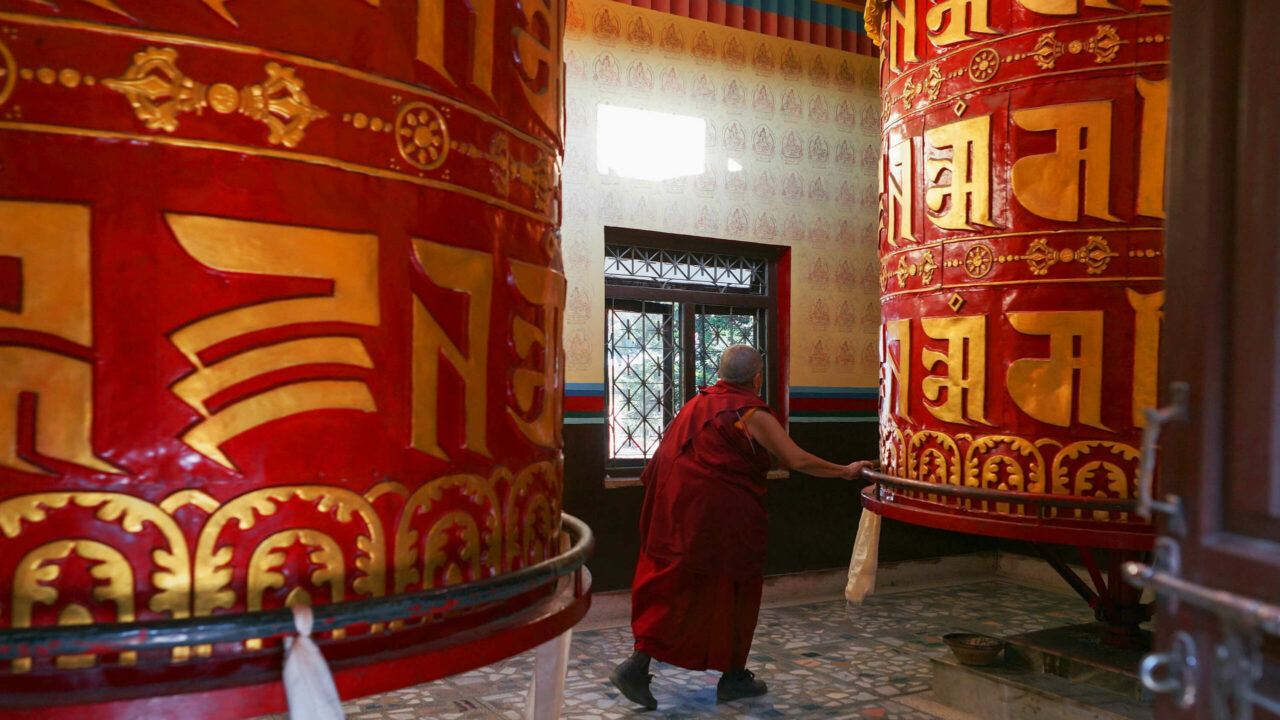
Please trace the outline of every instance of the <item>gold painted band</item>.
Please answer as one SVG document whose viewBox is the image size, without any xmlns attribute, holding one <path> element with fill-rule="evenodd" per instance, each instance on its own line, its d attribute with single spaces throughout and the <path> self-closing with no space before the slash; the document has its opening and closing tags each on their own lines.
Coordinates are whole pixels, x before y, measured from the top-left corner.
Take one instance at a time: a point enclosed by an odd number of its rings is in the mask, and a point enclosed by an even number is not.
<svg viewBox="0 0 1280 720">
<path fill-rule="evenodd" d="M 927 292 L 939 292 L 949 290 L 960 290 L 978 287 L 988 287 L 1031 284 L 1044 285 L 1050 284 L 1103 283 L 1121 284 L 1129 282 L 1165 281 L 1163 276 L 1126 276 L 1120 277 L 1037 279 L 964 283 L 950 283 L 880 294 L 882 300 L 901 295 L 917 294 Z"/>
<path fill-rule="evenodd" d="M 1075 234 L 1090 234 L 1124 232 L 1163 232 L 1164 228 L 1160 226 L 1137 226 L 1135 227 L 1098 228 L 1065 229 L 1030 231 L 1024 231 L 986 235 L 973 235 L 948 238 L 936 242 L 911 246 L 891 251 L 881 255 L 882 260 L 917 251 L 942 247 L 956 243 L 999 239 L 1003 238 L 1034 235 L 1041 236 L 1065 236 Z"/>
<path fill-rule="evenodd" d="M 133 141 L 173 146 L 235 153 L 311 164 L 380 178 L 407 182 L 432 189 L 459 194 L 538 221 L 554 225 L 555 220 L 552 216 L 537 213 L 509 202 L 463 186 L 322 156 L 213 141 L 171 137 L 36 123 L 0 121 L 0 130 L 43 133 L 57 135 Z"/>
<path fill-rule="evenodd" d="M 1017 32 L 998 36 L 983 41 L 965 45 L 946 54 L 932 59 L 903 72 L 887 84 L 882 90 L 887 92 L 918 72 L 926 70 L 933 65 L 965 52 L 986 47 L 996 43 L 1032 34 L 1056 30 L 1061 28 L 1081 25 L 1114 22 L 1125 20 L 1137 20 L 1172 15 L 1170 11 L 1130 14 L 1122 17 L 1098 17 L 1061 23 L 1053 25 L 1046 25 Z"/>
<path fill-rule="evenodd" d="M 335 73 L 353 79 L 430 98 L 435 101 L 502 127 L 513 135 L 550 153 L 556 151 L 552 145 L 516 128 L 503 118 L 483 111 L 433 90 L 398 80 L 301 55 L 230 42 L 151 30 L 141 30 L 80 20 L 62 19 L 0 11 L 0 21 L 47 27 L 77 29 L 109 35 L 129 37 L 150 42 L 176 44 L 229 51 Z"/>
</svg>

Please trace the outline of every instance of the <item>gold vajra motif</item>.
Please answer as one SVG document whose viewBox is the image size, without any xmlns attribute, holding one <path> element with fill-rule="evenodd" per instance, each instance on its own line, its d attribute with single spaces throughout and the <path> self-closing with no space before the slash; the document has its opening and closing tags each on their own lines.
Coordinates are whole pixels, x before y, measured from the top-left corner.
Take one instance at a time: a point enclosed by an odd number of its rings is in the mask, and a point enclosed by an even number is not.
<svg viewBox="0 0 1280 720">
<path fill-rule="evenodd" d="M 1088 275 L 1101 275 L 1108 269 L 1111 259 L 1119 256 L 1102 236 L 1094 235 L 1088 237 L 1085 243 L 1078 248 L 1053 249 L 1045 237 L 1033 239 L 1024 254 L 995 255 L 988 245 L 980 244 L 970 247 L 962 260 L 947 260 L 945 267 L 962 267 L 970 278 L 979 279 L 989 274 L 995 264 L 1001 264 L 1025 261 L 1034 276 L 1046 276 L 1051 267 L 1060 263 L 1077 262 L 1084 266 Z M 900 276 L 900 280 L 906 275 L 915 275 L 911 267 L 902 261 L 899 269 L 907 268 Z"/>
<path fill-rule="evenodd" d="M 445 153 L 452 151 L 469 158 L 483 160 L 491 163 L 490 173 L 496 193 L 504 197 L 509 196 L 512 180 L 522 183 L 533 192 L 535 209 L 547 210 L 556 185 L 557 171 L 552 155 L 540 151 L 532 163 L 512 159 L 509 136 L 501 130 L 492 137 L 487 151 L 469 142 L 454 140 L 449 141 Z M 401 155 L 416 166 L 413 155 L 421 158 L 423 151 L 402 141 L 400 145 Z M 397 132 L 400 140 L 409 136 L 406 132 Z"/>
<path fill-rule="evenodd" d="M 882 272 L 881 279 L 882 290 L 886 288 L 887 278 L 896 276 L 900 287 L 905 289 L 907 278 L 919 275 L 924 286 L 931 283 L 934 273 L 939 267 L 931 250 L 926 250 L 918 263 L 909 263 L 904 256 L 899 259 L 897 269 L 890 272 Z"/>
<path fill-rule="evenodd" d="M 1127 43 L 1119 35 L 1113 25 L 1100 25 L 1094 36 L 1085 41 L 1076 40 L 1065 44 L 1057 40 L 1056 31 L 1046 32 L 1039 37 L 1033 50 L 1025 56 L 1033 58 L 1038 66 L 1043 70 L 1052 70 L 1056 65 L 1057 60 L 1066 53 L 1077 54 L 1087 51 L 1093 54 L 1098 65 L 1112 62 L 1118 54 L 1120 46 Z"/>
<path fill-rule="evenodd" d="M 1030 56 L 1034 58 L 1037 65 L 1042 69 L 1048 70 L 1055 67 L 1057 59 L 1063 55 L 1065 51 L 1064 45 L 1056 39 L 1056 31 L 1049 31 L 1040 36 Z"/>
<path fill-rule="evenodd" d="M 932 251 L 926 251 L 920 264 L 920 272 L 922 283 L 926 285 L 930 284 L 934 273 L 938 267 L 935 261 L 934 256 Z"/>
<path fill-rule="evenodd" d="M 936 64 L 930 67 L 928 76 L 923 84 L 923 88 L 927 93 L 930 100 L 936 100 L 940 92 L 944 81 L 944 77 Z"/>
<path fill-rule="evenodd" d="M 1103 274 L 1113 257 L 1118 257 L 1118 253 L 1112 251 L 1107 241 L 1100 236 L 1090 236 L 1085 244 L 1076 250 L 1066 249 L 1056 251 L 1049 247 L 1047 239 L 1039 238 L 1033 240 L 1026 254 L 1019 258 L 1026 260 L 1033 274 L 1039 276 L 1046 275 L 1050 267 L 1059 262 L 1065 263 L 1075 261 L 1085 266 L 1087 274 L 1094 275 Z"/>
<path fill-rule="evenodd" d="M 239 113 L 268 126 L 268 142 L 292 148 L 299 144 L 309 123 L 328 116 L 327 112 L 313 105 L 293 69 L 270 61 L 264 65 L 267 79 L 263 82 L 238 89 L 228 83 L 204 84 L 187 77 L 177 66 L 178 51 L 174 49 L 149 47 L 134 55 L 132 65 L 118 78 L 104 80 L 102 84 L 126 97 L 138 117 L 149 130 L 175 131 L 179 125 L 178 116 L 189 111 L 199 113 L 207 106 L 219 114 Z"/>
</svg>

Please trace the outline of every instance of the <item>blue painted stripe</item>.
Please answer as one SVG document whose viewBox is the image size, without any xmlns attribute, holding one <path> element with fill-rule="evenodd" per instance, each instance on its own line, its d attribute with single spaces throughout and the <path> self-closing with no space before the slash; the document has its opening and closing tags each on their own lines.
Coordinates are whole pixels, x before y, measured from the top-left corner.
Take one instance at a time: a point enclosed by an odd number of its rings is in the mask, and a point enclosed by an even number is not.
<svg viewBox="0 0 1280 720">
<path fill-rule="evenodd" d="M 604 387 L 603 383 L 565 383 L 566 396 L 604 396 Z"/>
<path fill-rule="evenodd" d="M 783 17 L 796 18 L 796 5 L 799 0 L 778 0 L 776 11 L 778 16 Z"/>
<path fill-rule="evenodd" d="M 878 398 L 879 390 L 875 387 L 834 387 L 812 386 L 792 386 L 789 391 L 790 396 L 794 398 Z"/>
<path fill-rule="evenodd" d="M 564 425 L 591 424 L 604 424 L 604 420 L 603 416 L 587 417 L 570 417 L 566 416 L 564 419 Z"/>
<path fill-rule="evenodd" d="M 779 0 L 763 0 L 759 5 L 762 14 L 772 14 L 776 16 L 779 14 L 779 9 L 780 5 Z"/>
<path fill-rule="evenodd" d="M 862 12 L 840 6 L 813 0 L 778 0 L 776 14 L 783 16 L 830 25 L 865 34 Z M 759 0 L 721 0 L 727 4 L 766 10 L 770 7 L 767 1 L 762 8 Z"/>
</svg>

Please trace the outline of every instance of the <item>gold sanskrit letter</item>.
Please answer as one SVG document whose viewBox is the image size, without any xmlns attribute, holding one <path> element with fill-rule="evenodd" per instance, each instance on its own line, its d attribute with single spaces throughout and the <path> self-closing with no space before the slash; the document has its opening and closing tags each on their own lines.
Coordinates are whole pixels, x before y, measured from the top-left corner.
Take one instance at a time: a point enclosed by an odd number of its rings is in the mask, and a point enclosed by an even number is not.
<svg viewBox="0 0 1280 720">
<path fill-rule="evenodd" d="M 1163 316 L 1162 309 L 1165 295 L 1162 291 L 1144 295 L 1128 288 L 1127 296 L 1135 315 L 1132 417 L 1134 426 L 1145 427 L 1144 408 L 1156 407 L 1157 399 L 1160 327 Z"/>
<path fill-rule="evenodd" d="M 90 210 L 84 206 L 55 203 L 0 201 L 0 256 L 18 259 L 20 296 L 13 311 L 0 307 L 0 329 L 27 330 L 89 348 L 92 344 L 90 261 Z M 89 362 L 47 350 L 23 346 L 0 344 L 0 466 L 33 473 L 47 473 L 44 469 L 21 459 L 18 445 L 20 397 L 26 392 L 36 395 L 34 451 L 37 455 L 107 473 L 120 471 L 94 456 L 91 443 L 93 412 L 93 371 Z"/>
<path fill-rule="evenodd" d="M 887 412 L 892 405 L 891 399 L 893 392 L 897 393 L 896 413 L 900 418 L 909 419 L 909 401 L 911 342 L 910 319 L 900 319 L 886 322 L 882 326 L 881 349 L 881 373 L 885 383 L 883 401 Z M 892 342 L 898 344 L 898 359 L 894 361 L 891 346 Z"/>
<path fill-rule="evenodd" d="M 486 380 L 493 269 L 493 259 L 490 253 L 450 246 L 414 238 L 413 249 L 420 270 L 437 286 L 465 294 L 468 299 L 465 351 L 452 341 L 420 298 L 415 297 L 413 305 L 412 447 L 447 461 L 448 456 L 439 445 L 438 425 L 439 421 L 438 392 L 441 371 L 440 360 L 442 355 L 461 377 L 464 387 L 464 403 L 460 411 L 464 418 L 464 447 L 486 457 L 491 457 L 486 440 Z"/>
<path fill-rule="evenodd" d="M 517 28 L 513 31 L 516 43 L 517 68 L 525 96 L 530 106 L 542 119 L 548 128 L 555 130 L 559 129 L 560 95 L 561 91 L 560 72 L 563 63 L 560 47 L 562 34 L 557 22 L 558 13 L 552 11 L 546 0 L 525 0 L 517 5 L 522 8 L 526 24 L 526 28 Z"/>
<path fill-rule="evenodd" d="M 941 46 L 963 41 L 972 40 L 973 36 L 966 31 L 966 12 L 969 13 L 968 32 L 993 34 L 999 32 L 989 26 L 989 0 L 939 0 L 939 2 L 928 10 L 926 17 L 926 23 L 935 44 Z"/>
<path fill-rule="evenodd" d="M 887 238 L 889 244 L 895 247 L 899 246 L 899 239 L 915 242 L 913 223 L 914 219 L 913 202 L 913 143 L 910 137 L 890 147 L 888 155 L 886 208 Z"/>
<path fill-rule="evenodd" d="M 1053 153 L 1027 156 L 1017 160 L 1012 167 L 1012 186 L 1014 194 L 1024 207 L 1038 216 L 1061 221 L 1076 221 L 1079 216 L 1080 163 L 1085 164 L 1084 214 L 1110 221 L 1119 221 L 1109 213 L 1112 114 L 1110 100 L 1058 105 L 1014 111 L 1012 117 L 1017 126 L 1030 131 L 1055 131 L 1057 135 L 1057 150 Z"/>
<path fill-rule="evenodd" d="M 925 131 L 924 140 L 936 150 L 952 149 L 952 157 L 948 159 L 926 159 L 929 188 L 925 192 L 928 209 L 941 215 L 929 215 L 930 220 L 939 227 L 958 230 L 976 230 L 975 225 L 993 226 L 990 220 L 991 194 L 990 167 L 990 116 L 983 116 L 952 123 Z M 937 185 L 945 172 L 950 174 L 950 185 Z"/>
<path fill-rule="evenodd" d="M 1169 80 L 1153 81 L 1137 78 L 1137 89 L 1143 100 L 1137 206 L 1136 211 L 1138 215 L 1165 218 L 1163 196 L 1165 180 L 1165 146 L 1167 131 L 1167 120 L 1170 86 Z"/>
<path fill-rule="evenodd" d="M 346 408 L 376 413 L 376 404 L 365 382 L 358 380 L 298 380 L 251 396 L 213 414 L 204 402 L 243 381 L 285 368 L 322 363 L 372 368 L 373 363 L 360 339 L 346 336 L 313 337 L 259 346 L 206 365 L 199 354 L 224 341 L 257 331 L 302 323 L 339 322 L 376 326 L 379 322 L 377 236 L 203 216 L 168 213 L 166 219 L 180 245 L 195 259 L 213 270 L 261 275 L 332 279 L 333 292 L 251 304 L 196 321 L 170 334 L 170 340 L 196 369 L 170 389 L 204 418 L 182 436 L 184 443 L 227 468 L 238 469 L 219 448 L 226 440 L 274 420 L 313 410 Z"/>
<path fill-rule="evenodd" d="M 523 359 L 530 359 L 534 343 L 542 347 L 542 358 L 536 370 L 521 367 L 514 370 L 512 377 L 516 407 L 508 407 L 508 412 L 522 433 L 537 445 L 555 449 L 560 448 L 560 431 L 563 415 L 562 407 L 564 358 L 562 339 L 563 311 L 567 284 L 564 275 L 548 268 L 512 260 L 511 266 L 517 289 L 525 299 L 541 309 L 543 320 L 540 326 L 530 323 L 518 316 L 513 317 L 512 334 L 516 352 Z M 535 406 L 535 392 L 541 388 L 541 408 L 530 421 L 525 419 Z"/>
<path fill-rule="evenodd" d="M 1049 358 L 1022 358 L 1010 364 L 1007 376 L 1008 392 L 1016 404 L 1031 417 L 1051 425 L 1065 427 L 1070 425 L 1075 371 L 1079 371 L 1080 381 L 1078 420 L 1083 424 L 1100 429 L 1109 430 L 1101 421 L 1102 357 L 1104 313 L 1100 311 L 1063 311 L 1059 312 L 1013 312 L 1006 315 L 1014 329 L 1024 334 L 1049 336 Z M 1079 339 L 1079 355 L 1073 349 Z"/>
<path fill-rule="evenodd" d="M 895 71 L 901 70 L 898 59 L 900 47 L 903 62 L 918 62 L 919 58 L 916 47 L 917 42 L 916 21 L 916 0 L 888 0 L 889 16 L 886 41 L 891 68 Z M 899 41 L 899 30 L 903 38 Z M 899 10 L 899 1 L 903 7 Z"/>
<path fill-rule="evenodd" d="M 426 64 L 454 85 L 458 84 L 445 67 L 446 45 L 464 31 L 454 26 L 447 34 L 445 4 L 451 0 L 418 0 L 417 15 L 417 59 Z M 467 0 L 465 5 L 474 17 L 473 22 L 469 24 L 471 45 L 471 64 L 469 81 L 474 87 L 492 99 L 495 23 L 495 0 Z"/>
<path fill-rule="evenodd" d="M 979 423 L 990 424 L 985 418 L 985 387 L 986 383 L 985 350 L 986 315 L 960 317 L 922 318 L 921 323 L 925 334 L 934 339 L 948 341 L 946 353 L 925 349 L 922 354 L 922 365 L 931 371 L 939 361 L 946 364 L 948 373 L 944 376 L 929 375 L 924 378 L 922 385 L 926 400 L 925 407 L 936 417 L 943 421 L 967 425 L 966 416 Z M 938 404 L 929 404 L 938 402 L 944 388 L 947 396 Z"/>
</svg>

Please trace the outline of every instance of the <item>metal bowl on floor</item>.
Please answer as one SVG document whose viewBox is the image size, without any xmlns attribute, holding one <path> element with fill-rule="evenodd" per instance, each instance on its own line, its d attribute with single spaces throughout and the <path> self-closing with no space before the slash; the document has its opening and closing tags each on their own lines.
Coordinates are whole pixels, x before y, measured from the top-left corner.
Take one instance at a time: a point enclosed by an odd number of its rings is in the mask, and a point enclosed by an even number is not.
<svg viewBox="0 0 1280 720">
<path fill-rule="evenodd" d="M 995 661 L 1005 646 L 1004 641 L 985 635 L 969 633 L 950 633 L 943 636 L 943 641 L 948 645 L 959 662 L 966 665 L 979 666 L 988 665 Z"/>
</svg>

